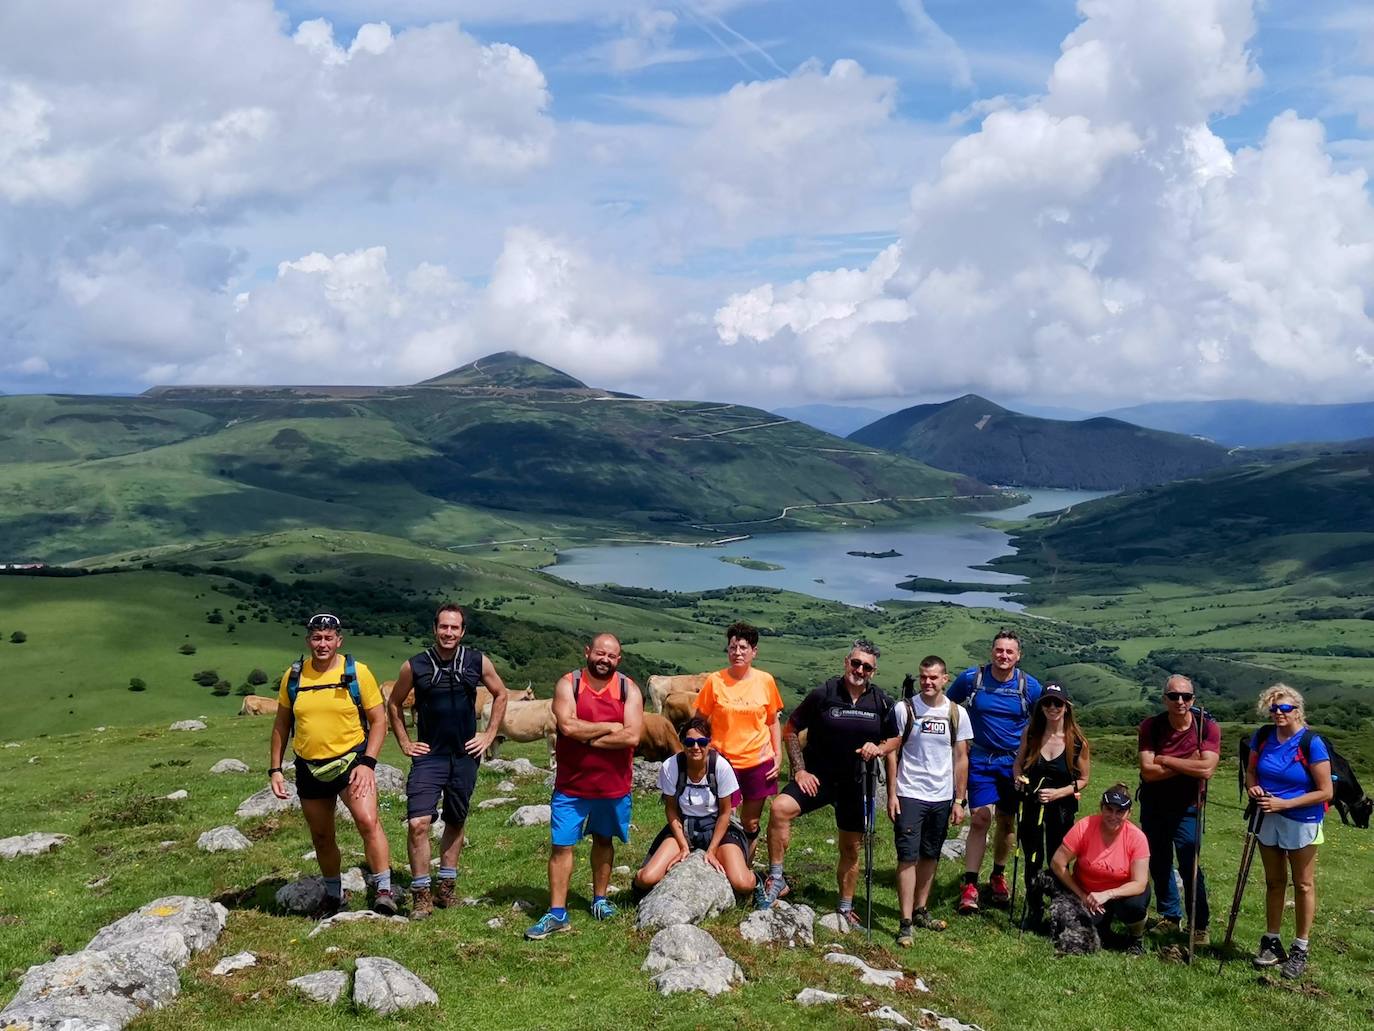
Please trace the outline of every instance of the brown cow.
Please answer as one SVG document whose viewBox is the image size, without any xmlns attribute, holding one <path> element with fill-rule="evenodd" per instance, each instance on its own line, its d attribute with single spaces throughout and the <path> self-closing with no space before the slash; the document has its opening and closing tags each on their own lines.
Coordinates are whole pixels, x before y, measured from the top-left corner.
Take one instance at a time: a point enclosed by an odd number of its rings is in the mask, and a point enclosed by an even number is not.
<svg viewBox="0 0 1374 1031">
<path fill-rule="evenodd" d="M 547 742 L 551 766 L 554 761 L 557 724 L 552 712 L 552 699 L 542 699 L 530 701 L 515 702 L 508 705 L 497 736 L 489 750 L 488 758 L 495 758 L 503 741 L 530 742 L 543 739 Z"/>
<path fill-rule="evenodd" d="M 709 675 L 708 673 L 666 676 L 652 675 L 648 678 L 648 704 L 655 713 L 663 713 L 665 701 L 670 695 L 690 691 L 695 697 L 700 691 Z"/>
<path fill-rule="evenodd" d="M 696 707 L 697 693 L 689 691 L 681 691 L 669 695 L 664 701 L 662 715 L 668 719 L 679 732 L 695 712 Z"/>
<path fill-rule="evenodd" d="M 244 697 L 239 713 L 240 716 L 247 715 L 275 715 L 278 709 L 278 702 L 276 698 L 254 695 L 250 694 Z"/>
<path fill-rule="evenodd" d="M 672 723 L 666 717 L 653 713 L 644 713 L 640 743 L 635 750 L 635 755 L 650 761 L 662 762 L 681 751 L 682 747 L 678 734 Z"/>
</svg>

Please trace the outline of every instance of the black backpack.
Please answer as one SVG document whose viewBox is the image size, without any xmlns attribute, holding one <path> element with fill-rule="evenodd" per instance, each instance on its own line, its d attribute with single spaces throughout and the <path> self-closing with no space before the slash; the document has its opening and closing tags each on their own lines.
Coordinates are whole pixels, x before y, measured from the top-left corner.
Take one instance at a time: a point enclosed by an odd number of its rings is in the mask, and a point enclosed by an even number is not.
<svg viewBox="0 0 1374 1031">
<path fill-rule="evenodd" d="M 576 706 L 580 691 L 581 669 L 572 672 L 572 685 L 574 706 Z M 624 674 L 617 674 L 620 688 L 620 700 L 622 705 L 626 702 L 628 694 L 627 679 Z"/>
<path fill-rule="evenodd" d="M 707 785 L 718 801 L 720 796 L 718 791 L 717 772 L 718 752 L 714 749 L 708 749 L 706 758 L 707 764 Z M 680 808 L 682 797 L 687 789 L 688 783 L 687 761 L 680 754 L 677 770 L 677 774 L 674 797 Z"/>
</svg>

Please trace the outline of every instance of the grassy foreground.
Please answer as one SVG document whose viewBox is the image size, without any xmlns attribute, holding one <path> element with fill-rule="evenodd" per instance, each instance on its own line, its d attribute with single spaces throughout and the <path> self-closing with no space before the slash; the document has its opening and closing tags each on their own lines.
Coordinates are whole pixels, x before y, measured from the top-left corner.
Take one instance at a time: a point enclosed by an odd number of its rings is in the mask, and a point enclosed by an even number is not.
<svg viewBox="0 0 1374 1031">
<path fill-rule="evenodd" d="M 172 1006 L 135 1022 L 140 1031 L 194 1027 L 334 1029 L 344 1013 L 350 1026 L 508 1028 L 874 1027 L 856 1001 L 866 997 L 912 1015 L 922 1006 L 994 1029 L 1054 1026 L 1058 1028 L 1250 1028 L 1262 1012 L 1268 1026 L 1366 1028 L 1374 1010 L 1373 835 L 1329 822 L 1318 874 L 1320 904 L 1309 979 L 1300 987 L 1261 983 L 1242 955 L 1219 977 L 1212 951 L 1191 970 L 1150 955 L 1134 962 L 1110 952 L 1086 959 L 1055 959 L 1047 941 L 1029 936 L 1018 941 L 1003 912 L 952 920 L 949 932 L 919 935 L 916 948 L 902 953 L 889 946 L 896 921 L 891 837 L 885 822 L 877 835 L 874 944 L 850 935 L 844 947 L 882 966 L 901 966 L 927 981 L 929 995 L 862 988 L 849 970 L 822 963 L 823 950 L 748 946 L 733 930 L 743 913 L 728 913 L 707 925 L 750 980 L 727 996 L 659 998 L 639 969 L 650 938 L 635 931 L 630 913 L 602 926 L 585 915 L 588 876 L 584 849 L 574 877 L 574 932 L 539 944 L 520 939 L 530 917 L 510 911 L 517 898 L 544 907 L 547 828 L 506 828 L 507 809 L 474 813 L 458 893 L 492 900 L 479 906 L 439 912 L 424 925 L 340 927 L 310 940 L 311 922 L 258 908 L 284 879 L 315 871 L 301 856 L 310 846 L 299 814 L 243 824 L 255 847 L 243 853 L 213 856 L 195 850 L 202 831 L 233 820 L 236 804 L 262 785 L 268 723 L 250 718 L 212 717 L 208 731 L 178 734 L 157 726 L 58 735 L 0 750 L 0 775 L 7 787 L 0 837 L 39 829 L 70 833 L 75 839 L 52 856 L 0 863 L 0 1001 L 11 997 L 26 966 L 82 947 L 98 927 L 161 895 L 179 893 L 239 897 L 222 940 L 183 973 L 184 992 Z M 384 1019 L 301 1002 L 284 986 L 287 978 L 330 967 L 349 968 L 358 955 L 387 955 L 409 966 L 438 992 L 440 1007 Z M 1224 769 L 1209 814 L 1205 853 L 1212 880 L 1215 938 L 1220 939 L 1239 855 L 1240 819 Z M 833 827 L 824 813 L 798 821 L 788 866 L 804 900 L 823 912 L 833 905 Z M 616 863 L 636 864 L 663 817 L 656 797 L 636 796 L 636 830 Z M 1262 877 L 1256 864 L 1236 939 L 1248 950 L 1260 931 Z M 245 949 L 259 953 L 261 966 L 217 979 L 208 972 L 218 958 Z M 850 995 L 843 1006 L 802 1009 L 789 1000 L 806 985 Z M 384 801 L 396 869 L 404 868 L 403 803 Z M 943 864 L 934 908 L 949 916 L 957 871 Z M 210 776 L 209 766 L 228 755 L 248 761 L 254 774 Z M 548 800 L 542 780 L 528 779 L 517 790 L 522 804 Z M 1103 761 L 1093 777 L 1099 786 L 1127 769 Z M 483 772 L 476 798 L 493 796 L 498 776 Z M 1102 741 L 1104 757 L 1125 755 L 1125 741 Z M 186 801 L 166 802 L 159 797 L 182 787 L 191 793 Z M 359 846 L 347 829 L 340 838 L 347 858 Z M 543 762 L 537 747 L 508 750 Z M 405 765 L 391 746 L 385 760 Z"/>
</svg>

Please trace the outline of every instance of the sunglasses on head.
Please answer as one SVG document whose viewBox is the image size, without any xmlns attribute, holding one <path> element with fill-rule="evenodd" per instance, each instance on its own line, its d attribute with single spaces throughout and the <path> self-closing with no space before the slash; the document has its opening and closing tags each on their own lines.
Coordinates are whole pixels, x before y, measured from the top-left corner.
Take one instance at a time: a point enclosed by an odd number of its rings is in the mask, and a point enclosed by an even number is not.
<svg viewBox="0 0 1374 1031">
<path fill-rule="evenodd" d="M 1170 701 L 1191 701 L 1194 697 L 1192 693 L 1179 692 L 1165 692 L 1165 698 Z"/>
<path fill-rule="evenodd" d="M 850 658 L 848 661 L 850 668 L 866 673 L 871 673 L 876 670 L 876 666 L 868 663 L 856 658 Z"/>
<path fill-rule="evenodd" d="M 1290 703 L 1276 703 L 1270 705 L 1269 710 L 1271 714 L 1276 713 L 1282 713 L 1287 714 L 1292 712 L 1298 707 Z"/>
<path fill-rule="evenodd" d="M 327 613 L 319 613 L 310 617 L 306 625 L 308 630 L 337 630 L 341 628 L 341 620 L 337 616 Z"/>
<path fill-rule="evenodd" d="M 706 748 L 709 744 L 709 738 L 691 737 L 685 737 L 683 743 L 685 748 Z"/>
</svg>

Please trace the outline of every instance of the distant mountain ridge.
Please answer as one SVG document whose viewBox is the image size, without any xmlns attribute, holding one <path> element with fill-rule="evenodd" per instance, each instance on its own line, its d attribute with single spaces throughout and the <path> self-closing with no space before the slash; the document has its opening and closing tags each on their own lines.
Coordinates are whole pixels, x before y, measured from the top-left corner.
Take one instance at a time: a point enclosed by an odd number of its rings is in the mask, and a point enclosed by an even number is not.
<svg viewBox="0 0 1374 1031">
<path fill-rule="evenodd" d="M 774 413 L 834 435 L 844 437 L 884 416 L 884 410 L 865 407 L 823 404 L 809 404 L 774 409 Z"/>
<path fill-rule="evenodd" d="M 1076 421 L 1044 419 L 1013 412 L 979 396 L 970 394 L 944 403 L 917 405 L 892 414 L 850 434 L 847 439 L 912 457 L 931 466 L 968 475 L 985 482 L 1019 486 L 1114 490 L 1155 484 L 1204 474 L 1238 461 L 1227 449 L 1210 441 L 1136 426 L 1119 420 L 1099 417 Z"/>
<path fill-rule="evenodd" d="M 1293 443 L 1349 441 L 1374 436 L 1374 401 L 1340 404 L 1296 404 L 1235 400 L 1158 402 L 1116 409 L 1103 414 L 1154 429 L 1204 436 L 1226 446 L 1269 447 Z"/>
</svg>

